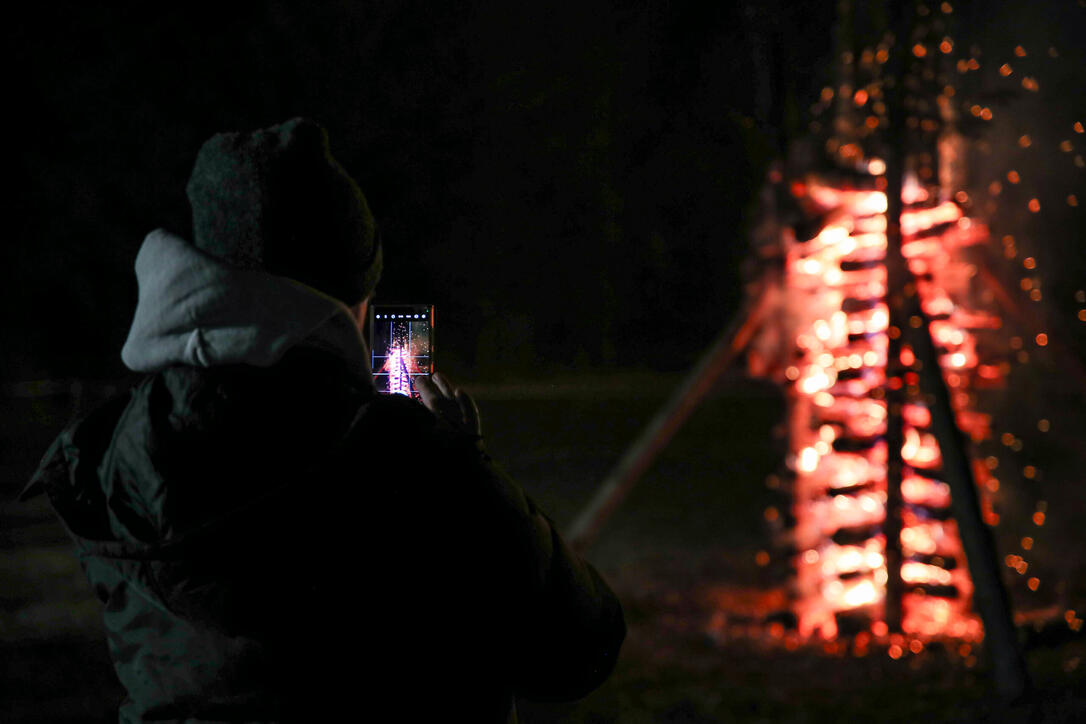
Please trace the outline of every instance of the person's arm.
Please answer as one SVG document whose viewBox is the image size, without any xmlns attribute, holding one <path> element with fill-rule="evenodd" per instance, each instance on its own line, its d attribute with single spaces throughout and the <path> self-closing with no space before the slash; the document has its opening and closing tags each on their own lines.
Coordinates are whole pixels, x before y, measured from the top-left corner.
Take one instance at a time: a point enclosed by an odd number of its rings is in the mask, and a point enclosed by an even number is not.
<svg viewBox="0 0 1086 724">
<path fill-rule="evenodd" d="M 603 683 L 613 670 L 626 630 L 622 609 L 617 597 L 596 570 L 568 546 L 552 522 L 527 498 L 528 509 L 539 540 L 549 539 L 543 550 L 545 577 L 539 592 L 537 609 L 525 634 L 529 643 L 519 661 L 517 693 L 530 699 L 552 700 L 570 700 L 583 697 Z"/>
<path fill-rule="evenodd" d="M 530 699 L 567 700 L 581 698 L 603 683 L 613 670 L 626 630 L 622 609 L 617 597 L 596 570 L 566 544 L 553 523 L 518 486 L 492 462 L 480 449 L 475 465 L 488 493 L 486 505 L 505 528 L 508 550 L 516 552 L 509 563 L 522 569 L 509 573 L 522 607 L 509 617 L 515 642 L 510 647 L 512 658 L 510 675 L 516 694 Z M 443 422 L 474 440 L 481 441 L 481 428 L 478 410 L 471 397 L 438 374 L 431 380 L 420 377 L 417 383 L 424 404 Z"/>
</svg>

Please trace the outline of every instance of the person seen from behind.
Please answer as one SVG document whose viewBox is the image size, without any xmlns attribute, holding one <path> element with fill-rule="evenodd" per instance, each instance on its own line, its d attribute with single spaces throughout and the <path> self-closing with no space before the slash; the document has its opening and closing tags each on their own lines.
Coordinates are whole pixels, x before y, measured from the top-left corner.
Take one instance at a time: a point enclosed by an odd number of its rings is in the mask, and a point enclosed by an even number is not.
<svg viewBox="0 0 1086 724">
<path fill-rule="evenodd" d="M 567 546 L 551 521 L 485 453 L 477 407 L 471 397 L 440 375 L 417 382 L 423 400 L 377 394 L 361 329 L 382 268 L 382 248 L 368 204 L 354 181 L 331 156 L 326 131 L 310 119 L 295 119 L 262 130 L 214 135 L 200 150 L 186 190 L 193 214 L 192 241 L 161 229 L 148 233 L 136 258 L 139 299 L 121 359 L 140 381 L 61 431 L 22 496 L 45 494 L 68 530 L 87 578 L 101 602 L 110 655 L 127 696 L 119 708 L 121 722 L 516 721 L 515 699 L 574 700 L 600 686 L 613 670 L 626 631 L 620 602 L 598 573 Z"/>
</svg>

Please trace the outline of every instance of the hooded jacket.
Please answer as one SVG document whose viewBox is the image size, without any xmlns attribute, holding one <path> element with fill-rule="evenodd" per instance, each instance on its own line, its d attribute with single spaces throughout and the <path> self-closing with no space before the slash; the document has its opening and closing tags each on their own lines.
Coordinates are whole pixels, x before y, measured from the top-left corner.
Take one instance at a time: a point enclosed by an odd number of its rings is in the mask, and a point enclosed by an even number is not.
<svg viewBox="0 0 1086 724">
<path fill-rule="evenodd" d="M 147 237 L 136 261 L 140 300 L 122 356 L 129 368 L 146 373 L 139 384 L 66 428 L 51 446 L 22 497 L 45 492 L 75 542 L 77 556 L 102 606 L 110 653 L 128 695 L 120 710 L 121 721 L 514 721 L 514 697 L 569 700 L 586 695 L 610 674 L 625 632 L 621 606 L 597 572 L 568 548 L 552 524 L 471 438 L 448 426 L 412 400 L 375 394 L 362 340 L 343 304 L 290 279 L 227 266 L 179 238 L 158 230 Z"/>
</svg>

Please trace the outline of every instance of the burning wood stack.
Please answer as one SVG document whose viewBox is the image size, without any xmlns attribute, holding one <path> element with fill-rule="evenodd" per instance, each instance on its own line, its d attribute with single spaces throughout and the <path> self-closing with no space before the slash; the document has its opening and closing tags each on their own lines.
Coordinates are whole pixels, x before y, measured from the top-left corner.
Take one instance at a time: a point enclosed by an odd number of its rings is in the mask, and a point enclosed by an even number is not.
<svg viewBox="0 0 1086 724">
<path fill-rule="evenodd" d="M 816 224 L 798 239 L 794 228 L 784 228 L 780 240 L 784 263 L 775 314 L 771 314 L 749 355 L 752 371 L 775 379 L 787 388 L 790 474 L 793 498 L 788 535 L 795 566 L 794 606 L 800 635 L 834 638 L 841 627 L 885 633 L 888 559 L 902 560 L 898 574 L 903 584 L 901 631 L 923 637 L 980 638 L 981 626 L 971 607 L 972 584 L 950 507 L 950 487 L 940 478 L 941 452 L 931 429 L 931 411 L 920 388 L 917 358 L 907 344 L 899 351 L 903 374 L 887 375 L 889 340 L 902 332 L 891 326 L 887 303 L 887 201 L 881 160 L 867 162 L 868 174 L 847 185 L 810 178 L 792 183 L 788 191 Z M 982 364 L 977 352 L 977 330 L 1000 327 L 999 317 L 974 307 L 971 283 L 976 271 L 962 255 L 963 248 L 989 240 L 986 227 L 966 216 L 954 201 L 939 202 L 912 182 L 903 191 L 902 252 L 915 279 L 923 310 L 928 314 L 943 376 L 951 390 L 959 427 L 976 441 L 989 436 L 986 416 L 972 409 L 974 384 L 993 385 L 1001 374 L 998 367 Z M 904 387 L 900 539 L 887 541 L 887 387 Z M 898 557 L 888 556 L 888 548 L 898 547 Z"/>
<path fill-rule="evenodd" d="M 956 129 L 949 4 L 934 12 L 925 5 L 892 4 L 891 13 L 872 13 L 870 2 L 843 0 L 839 10 L 837 83 L 824 89 L 814 113 L 831 112 L 810 125 L 820 151 L 789 173 L 774 169 L 767 192 L 767 222 L 758 234 L 760 247 L 782 262 L 773 282 L 776 313 L 770 313 L 747 355 L 751 371 L 777 380 L 787 389 L 791 507 L 785 539 L 795 567 L 793 607 L 800 635 L 832 638 L 843 632 L 980 639 L 983 627 L 976 611 L 997 625 L 1001 649 L 1013 650 L 1009 616 L 986 525 L 996 521 L 986 497 L 989 478 L 985 465 L 970 459 L 967 440 L 980 441 L 990 436 L 987 417 L 976 409 L 975 389 L 1000 384 L 1004 369 L 985 361 L 983 337 L 1002 323 L 980 301 L 969 248 L 988 242 L 988 228 L 965 213 L 965 142 Z"/>
<path fill-rule="evenodd" d="M 792 607 L 799 636 L 832 639 L 842 634 L 890 636 L 889 655 L 903 656 L 904 633 L 914 653 L 932 638 L 987 639 L 998 693 L 1010 702 L 1030 690 L 989 525 L 999 520 L 987 497 L 998 484 L 968 448 L 990 435 L 987 417 L 977 408 L 976 390 L 1000 384 L 1007 368 L 991 362 L 985 344 L 1002 320 L 987 309 L 969 249 L 988 242 L 987 226 L 968 216 L 965 141 L 959 132 L 952 72 L 951 6 L 840 0 L 836 83 L 822 91 L 808 137 L 792 142 L 787 173 L 775 167 L 763 192 L 764 214 L 753 235 L 765 265 L 743 311 L 719 337 L 617 465 L 571 527 L 571 538 L 580 548 L 589 545 L 609 515 L 732 360 L 745 349 L 750 372 L 779 381 L 788 397 L 787 515 L 771 506 L 765 517 L 778 527 L 793 565 Z M 763 550 L 757 559 L 763 566 L 771 559 Z"/>
</svg>

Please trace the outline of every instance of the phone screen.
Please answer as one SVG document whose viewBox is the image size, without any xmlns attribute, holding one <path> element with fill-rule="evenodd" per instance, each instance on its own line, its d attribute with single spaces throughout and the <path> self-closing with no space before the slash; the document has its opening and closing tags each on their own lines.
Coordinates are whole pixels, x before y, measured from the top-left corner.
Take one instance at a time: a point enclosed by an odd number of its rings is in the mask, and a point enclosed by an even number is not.
<svg viewBox="0 0 1086 724">
<path fill-rule="evenodd" d="M 378 391 L 385 394 L 399 394 L 420 399 L 415 383 L 417 377 L 431 374 L 433 370 L 433 336 L 434 322 L 433 307 L 429 305 L 382 305 L 372 305 L 370 314 L 371 330 L 371 366 Z"/>
</svg>

